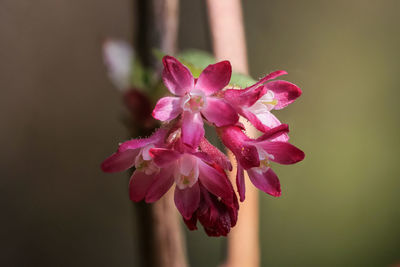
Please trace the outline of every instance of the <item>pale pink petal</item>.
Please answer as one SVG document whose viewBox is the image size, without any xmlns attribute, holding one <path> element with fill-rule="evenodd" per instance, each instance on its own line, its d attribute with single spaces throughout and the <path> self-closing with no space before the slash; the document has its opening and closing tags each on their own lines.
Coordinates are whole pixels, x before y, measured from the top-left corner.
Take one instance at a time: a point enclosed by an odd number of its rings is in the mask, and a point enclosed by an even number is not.
<svg viewBox="0 0 400 267">
<path fill-rule="evenodd" d="M 278 110 L 283 108 L 295 101 L 302 93 L 301 89 L 297 86 L 296 85 L 286 81 L 281 80 L 277 80 L 277 81 L 268 82 L 265 86 L 274 93 L 274 99 L 278 100 L 278 104 L 273 108 Z"/>
<path fill-rule="evenodd" d="M 247 170 L 247 172 L 252 183 L 259 189 L 266 193 L 271 195 L 272 196 L 277 197 L 281 196 L 281 189 L 279 180 L 277 176 L 272 170 L 270 167 L 267 171 L 263 172 L 258 171 L 254 169 Z"/>
<path fill-rule="evenodd" d="M 169 189 L 173 184 L 174 183 L 174 179 L 172 173 L 174 168 L 172 167 L 168 167 L 170 168 L 164 168 L 160 170 L 159 174 L 155 177 L 154 176 L 154 180 L 145 196 L 145 200 L 147 203 L 151 203 L 156 201 L 160 199 Z"/>
<path fill-rule="evenodd" d="M 298 162 L 304 159 L 305 155 L 304 152 L 299 149 L 293 145 L 289 143 L 285 142 L 281 142 L 279 141 L 275 142 L 263 141 L 265 142 L 261 142 L 257 145 L 259 145 L 269 154 L 273 156 L 274 157 L 269 160 L 282 164 L 293 164 Z"/>
<path fill-rule="evenodd" d="M 133 139 L 125 142 L 121 144 L 118 150 L 119 152 L 123 152 L 123 151 L 135 149 L 140 148 L 152 143 L 156 144 L 158 143 L 162 143 L 162 142 L 165 138 L 168 131 L 169 130 L 167 130 L 163 128 L 158 128 L 150 137 L 146 138 L 138 139 Z"/>
<path fill-rule="evenodd" d="M 225 87 L 229 83 L 231 76 L 232 70 L 231 65 L 229 61 L 224 61 L 214 64 L 210 65 L 205 69 L 201 73 L 196 83 L 195 88 L 202 91 L 207 95 L 210 95 L 219 91 Z"/>
<path fill-rule="evenodd" d="M 238 121 L 239 117 L 237 113 L 233 107 L 224 101 L 224 100 L 212 97 L 207 97 L 207 105 L 201 112 L 208 121 L 215 124 L 218 127 L 230 125 L 234 124 Z"/>
<path fill-rule="evenodd" d="M 159 100 L 156 105 L 152 113 L 152 116 L 156 119 L 160 120 L 161 121 L 168 121 L 173 119 L 177 117 L 182 111 L 182 109 L 180 105 L 180 98 L 176 97 L 164 97 Z"/>
<path fill-rule="evenodd" d="M 238 191 L 240 197 L 240 201 L 243 202 L 245 199 L 245 186 L 244 171 L 242 167 L 238 163 L 237 170 L 236 183 Z"/>
<path fill-rule="evenodd" d="M 126 150 L 128 151 L 121 152 L 117 152 L 113 154 L 105 160 L 103 162 L 101 165 L 101 168 L 103 172 L 118 172 L 126 170 L 133 166 L 135 162 L 135 159 L 139 152 L 139 150 Z"/>
<path fill-rule="evenodd" d="M 156 164 L 160 167 L 165 167 L 170 164 L 177 160 L 181 155 L 180 153 L 174 150 L 167 149 L 163 148 L 151 148 L 149 151 L 150 156 L 151 156 Z"/>
<path fill-rule="evenodd" d="M 197 148 L 198 145 L 201 139 L 204 135 L 203 120 L 200 113 L 198 112 L 193 113 L 188 111 L 183 112 L 182 121 L 182 141 L 187 145 L 193 148 Z"/>
<path fill-rule="evenodd" d="M 200 144 L 200 149 L 210 156 L 213 161 L 222 167 L 222 168 L 227 170 L 232 171 L 232 165 L 226 155 L 217 148 L 211 144 L 210 144 L 206 138 L 202 138 Z"/>
<path fill-rule="evenodd" d="M 200 172 L 199 179 L 204 187 L 213 194 L 218 197 L 220 197 L 225 200 L 229 203 L 232 203 L 233 200 L 230 182 L 226 176 L 214 168 L 203 162 L 199 160 L 199 170 Z"/>
<path fill-rule="evenodd" d="M 248 110 L 243 108 L 244 109 L 241 109 L 239 113 L 244 117 L 258 130 L 262 132 L 265 132 L 269 130 L 271 128 L 263 124 L 255 114 Z"/>
<path fill-rule="evenodd" d="M 199 184 L 195 183 L 192 187 L 188 187 L 182 190 L 180 189 L 176 186 L 175 189 L 174 197 L 175 205 L 182 215 L 184 219 L 189 220 L 198 207 L 200 202 L 200 193 Z"/>
<path fill-rule="evenodd" d="M 249 143 L 251 139 L 246 136 L 239 127 L 235 126 L 229 126 L 225 127 L 222 127 L 217 130 L 220 136 L 222 141 L 226 147 L 232 151 L 236 158 L 244 169 L 248 169 L 254 167 L 258 167 L 260 164 L 257 148 L 253 144 Z"/>
<path fill-rule="evenodd" d="M 129 186 L 129 191 L 130 199 L 133 201 L 137 202 L 142 200 L 145 196 L 149 188 L 153 182 L 155 177 L 155 175 L 147 175 L 143 172 L 139 171 L 136 170 L 133 174 L 130 179 Z"/>
<path fill-rule="evenodd" d="M 165 56 L 163 59 L 163 63 L 164 67 L 162 75 L 163 82 L 170 92 L 176 95 L 181 96 L 187 92 L 193 89 L 194 85 L 194 79 L 191 73 L 187 67 L 186 67 L 176 59 L 170 56 Z"/>
</svg>

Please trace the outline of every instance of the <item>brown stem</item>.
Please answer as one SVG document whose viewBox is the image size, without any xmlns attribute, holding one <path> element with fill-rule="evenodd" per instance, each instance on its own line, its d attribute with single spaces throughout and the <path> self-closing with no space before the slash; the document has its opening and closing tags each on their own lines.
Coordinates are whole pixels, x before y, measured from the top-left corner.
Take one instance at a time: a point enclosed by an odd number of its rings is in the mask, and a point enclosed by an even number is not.
<svg viewBox="0 0 400 267">
<path fill-rule="evenodd" d="M 212 37 L 214 54 L 218 60 L 230 60 L 234 70 L 243 73 L 248 73 L 247 56 L 241 4 L 240 0 L 207 0 L 208 11 Z M 251 185 L 246 186 L 246 201 L 240 205 L 240 209 L 238 223 L 232 230 L 228 237 L 227 267 L 255 267 L 259 266 L 259 240 L 258 236 L 259 232 L 258 195 L 258 191 Z M 240 121 L 246 125 L 248 135 L 255 137 L 257 131 L 249 125 L 246 121 Z M 234 182 L 236 173 L 236 168 L 229 175 L 232 182 Z M 235 160 L 231 152 L 227 154 L 233 163 Z M 246 180 L 249 181 L 246 173 Z"/>
<path fill-rule="evenodd" d="M 155 266 L 166 267 L 187 267 L 185 244 L 181 227 L 180 217 L 174 205 L 173 194 L 172 188 L 164 197 L 152 205 L 138 205 L 138 212 L 140 242 L 141 248 L 142 265 L 151 267 Z M 137 21 L 137 42 L 136 46 L 138 50 L 141 61 L 146 65 L 156 69 L 160 70 L 161 65 L 153 58 L 151 49 L 156 48 L 168 54 L 174 54 L 176 51 L 178 23 L 178 0 L 137 0 L 137 11 L 136 15 Z"/>
</svg>

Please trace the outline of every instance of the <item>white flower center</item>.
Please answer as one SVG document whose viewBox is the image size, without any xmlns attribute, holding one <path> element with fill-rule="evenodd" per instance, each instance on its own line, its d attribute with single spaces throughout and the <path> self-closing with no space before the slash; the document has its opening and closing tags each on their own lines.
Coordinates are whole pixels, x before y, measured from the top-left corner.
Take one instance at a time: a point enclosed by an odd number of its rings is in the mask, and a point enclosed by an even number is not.
<svg viewBox="0 0 400 267">
<path fill-rule="evenodd" d="M 199 174 L 199 170 L 197 160 L 195 157 L 190 155 L 184 154 L 178 161 L 177 167 L 176 167 L 174 175 L 175 181 L 179 189 L 184 189 L 188 187 L 191 187 L 197 182 Z"/>
<path fill-rule="evenodd" d="M 256 146 L 259 157 L 260 163 L 259 167 L 255 167 L 256 170 L 262 173 L 263 173 L 269 169 L 271 165 L 270 164 L 270 159 L 274 159 L 274 156 L 266 152 L 265 150 L 258 146 Z"/>
<path fill-rule="evenodd" d="M 147 175 L 149 175 L 157 173 L 161 170 L 160 169 L 154 162 L 150 155 L 149 150 L 154 147 L 154 144 L 149 144 L 141 149 L 135 160 L 135 165 L 136 169 L 143 172 Z"/>
<path fill-rule="evenodd" d="M 182 106 L 183 110 L 188 111 L 194 112 L 198 112 L 202 109 L 207 105 L 207 100 L 205 94 L 201 91 L 193 91 L 189 93 L 182 97 Z"/>
</svg>

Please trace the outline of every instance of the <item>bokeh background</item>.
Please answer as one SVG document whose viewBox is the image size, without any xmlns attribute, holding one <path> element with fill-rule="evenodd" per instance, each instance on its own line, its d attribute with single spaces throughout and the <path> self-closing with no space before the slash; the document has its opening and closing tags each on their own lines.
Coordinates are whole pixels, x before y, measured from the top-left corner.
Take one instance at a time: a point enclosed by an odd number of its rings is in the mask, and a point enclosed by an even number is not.
<svg viewBox="0 0 400 267">
<path fill-rule="evenodd" d="M 291 141 L 303 149 L 307 155 L 304 162 L 291 166 L 274 166 L 283 186 L 283 196 L 277 199 L 266 195 L 261 196 L 261 237 L 262 266 L 392 266 L 400 261 L 400 172 L 399 155 L 400 39 L 399 16 L 400 0 L 339 0 L 335 1 L 307 0 L 255 0 L 243 2 L 251 73 L 256 79 L 275 69 L 286 69 L 290 74 L 285 78 L 303 88 L 303 96 L 277 116 L 291 125 Z M 116 149 L 116 144 L 128 138 L 128 133 L 121 121 L 123 110 L 119 93 L 107 79 L 101 56 L 101 41 L 108 36 L 133 41 L 134 17 L 132 0 L 82 0 L 78 1 L 62 0 L 0 0 L 0 120 L 1 124 L 0 183 L 1 209 L 0 232 L 0 266 L 138 266 L 136 231 L 133 208 L 127 196 L 127 174 L 103 174 L 99 168 L 100 162 Z M 186 0 L 181 2 L 179 48 L 197 48 L 207 50 L 211 48 L 204 0 Z M 217 266 L 224 258 L 225 238 L 209 238 L 201 231 L 186 233 L 191 266 Z"/>
</svg>

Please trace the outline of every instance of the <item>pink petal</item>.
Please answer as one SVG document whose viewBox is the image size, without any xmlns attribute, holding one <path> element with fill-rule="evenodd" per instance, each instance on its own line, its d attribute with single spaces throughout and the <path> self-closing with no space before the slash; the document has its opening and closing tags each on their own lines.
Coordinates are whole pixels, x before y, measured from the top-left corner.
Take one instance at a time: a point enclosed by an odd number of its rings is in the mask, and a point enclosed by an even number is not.
<svg viewBox="0 0 400 267">
<path fill-rule="evenodd" d="M 139 151 L 140 150 L 126 150 L 128 151 L 121 152 L 117 152 L 113 154 L 105 160 L 103 162 L 101 165 L 101 168 L 103 172 L 117 172 L 124 171 L 128 169 L 134 165 L 136 156 L 138 155 Z"/>
<path fill-rule="evenodd" d="M 304 159 L 305 155 L 304 152 L 299 149 L 293 145 L 289 143 L 285 142 L 279 142 L 281 141 L 273 142 L 265 141 L 258 144 L 269 154 L 273 155 L 274 158 L 271 158 L 271 162 L 272 161 L 282 164 L 293 164 L 298 162 Z"/>
<path fill-rule="evenodd" d="M 133 139 L 125 142 L 121 144 L 118 150 L 119 152 L 123 152 L 123 151 L 135 149 L 140 148 L 152 143 L 156 143 L 154 144 L 160 143 L 164 140 L 168 131 L 169 130 L 167 130 L 163 128 L 158 128 L 150 137 L 146 138 L 138 139 Z"/>
<path fill-rule="evenodd" d="M 224 61 L 214 64 L 210 65 L 205 69 L 201 73 L 196 83 L 195 88 L 203 91 L 206 95 L 210 95 L 219 91 L 225 87 L 229 83 L 231 76 L 232 70 L 231 65 L 229 61 Z"/>
<path fill-rule="evenodd" d="M 244 171 L 242 167 L 238 163 L 237 170 L 236 183 L 238 191 L 240 197 L 240 201 L 243 202 L 245 199 L 245 186 Z"/>
<path fill-rule="evenodd" d="M 288 124 L 282 124 L 278 126 L 268 130 L 261 136 L 254 141 L 258 142 L 274 139 L 284 134 L 289 132 L 289 128 Z"/>
<path fill-rule="evenodd" d="M 275 97 L 274 98 L 279 101 L 278 102 L 274 109 L 281 109 L 285 107 L 296 100 L 302 93 L 301 89 L 297 86 L 289 82 L 281 80 L 277 80 L 277 81 L 268 82 L 265 86 L 274 93 Z"/>
<path fill-rule="evenodd" d="M 251 106 L 266 93 L 267 89 L 265 86 L 260 86 L 256 88 L 252 87 L 244 89 L 228 89 L 223 91 L 223 98 L 234 106 L 238 106 L 249 107 Z"/>
<path fill-rule="evenodd" d="M 258 167 L 260 164 L 258 152 L 256 147 L 249 142 L 251 139 L 246 136 L 239 127 L 235 126 L 228 126 L 226 127 L 222 127 L 218 129 L 218 132 L 224 145 L 232 151 L 236 158 L 244 169 L 248 169 L 254 167 Z"/>
<path fill-rule="evenodd" d="M 275 197 L 277 197 L 281 196 L 281 189 L 279 180 L 276 174 L 273 172 L 271 168 L 268 169 L 268 170 L 262 173 L 257 171 L 253 169 L 247 170 L 250 179 L 253 184 L 259 189 L 266 193 L 271 195 Z"/>
<path fill-rule="evenodd" d="M 267 75 L 263 78 L 261 79 L 255 84 L 249 87 L 250 88 L 255 88 L 260 86 L 265 83 L 269 80 L 275 79 L 276 78 L 282 75 L 288 74 L 287 73 L 287 72 L 282 70 L 278 70 L 278 71 L 273 72 Z"/>
<path fill-rule="evenodd" d="M 160 199 L 169 189 L 173 184 L 174 183 L 174 179 L 172 173 L 173 169 L 172 167 L 170 168 L 165 168 L 161 169 L 159 173 L 154 179 L 154 180 L 145 196 L 145 200 L 147 203 L 151 203 L 156 201 Z"/>
<path fill-rule="evenodd" d="M 180 153 L 174 150 L 167 149 L 163 148 L 151 148 L 149 151 L 150 155 L 153 159 L 156 164 L 160 167 L 165 167 L 177 160 L 181 155 Z"/>
<path fill-rule="evenodd" d="M 177 117 L 182 111 L 182 109 L 180 105 L 180 101 L 181 99 L 177 97 L 164 97 L 159 100 L 156 105 L 152 113 L 152 116 L 156 119 L 160 120 L 161 121 L 168 121 L 173 119 Z"/>
<path fill-rule="evenodd" d="M 244 117 L 258 130 L 262 132 L 265 132 L 269 130 L 270 128 L 262 123 L 256 115 L 248 110 L 243 108 L 243 109 L 240 110 L 240 114 Z"/>
<path fill-rule="evenodd" d="M 193 113 L 188 111 L 183 112 L 182 121 L 182 141 L 187 145 L 193 148 L 197 148 L 198 145 L 201 139 L 204 135 L 203 120 L 200 113 L 198 112 Z"/>
<path fill-rule="evenodd" d="M 130 199 L 133 201 L 137 202 L 142 200 L 145 196 L 149 188 L 153 182 L 155 177 L 155 175 L 147 175 L 143 172 L 139 171 L 136 170 L 133 174 L 130 179 L 129 186 L 129 191 Z"/>
<path fill-rule="evenodd" d="M 165 56 L 163 59 L 164 70 L 163 68 L 162 78 L 165 85 L 169 90 L 172 93 L 179 96 L 183 95 L 194 87 L 194 79 L 191 73 L 187 67 L 186 67 L 176 59 L 170 56 Z"/>
<path fill-rule="evenodd" d="M 199 179 L 204 187 L 213 194 L 227 201 L 227 203 L 232 203 L 233 200 L 230 182 L 226 176 L 212 167 L 205 163 L 199 160 L 199 170 L 200 172 Z"/>
<path fill-rule="evenodd" d="M 224 100 L 212 97 L 207 97 L 207 106 L 200 111 L 208 121 L 214 123 L 218 127 L 230 125 L 234 124 L 238 121 L 239 117 L 236 111 L 232 108 L 233 107 L 224 101 Z"/>
<path fill-rule="evenodd" d="M 177 208 L 180 212 L 184 218 L 184 219 L 189 220 L 198 207 L 200 202 L 200 193 L 199 184 L 195 183 L 191 188 L 189 187 L 185 189 L 181 190 L 176 185 L 175 189 L 174 198 L 175 204 Z"/>
<path fill-rule="evenodd" d="M 231 171 L 232 171 L 232 166 L 229 160 L 226 155 L 217 148 L 211 144 L 210 144 L 206 138 L 202 138 L 200 144 L 199 144 L 202 151 L 203 151 L 209 155 L 213 161 L 219 165 L 224 169 Z"/>
</svg>

